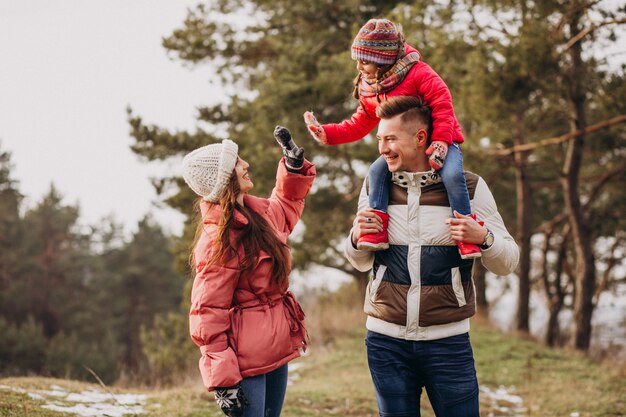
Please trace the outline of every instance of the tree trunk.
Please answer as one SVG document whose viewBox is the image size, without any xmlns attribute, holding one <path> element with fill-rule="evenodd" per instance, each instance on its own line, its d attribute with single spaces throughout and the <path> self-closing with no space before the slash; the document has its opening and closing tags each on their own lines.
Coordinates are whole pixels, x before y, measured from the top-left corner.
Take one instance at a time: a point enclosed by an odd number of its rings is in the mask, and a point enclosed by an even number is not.
<svg viewBox="0 0 626 417">
<path fill-rule="evenodd" d="M 546 342 L 547 346 L 556 346 L 560 339 L 560 328 L 558 320 L 558 316 L 564 304 L 565 293 L 563 289 L 562 280 L 562 276 L 567 254 L 567 244 L 569 240 L 570 230 L 569 224 L 566 224 L 563 229 L 561 245 L 559 249 L 558 255 L 555 267 L 554 282 L 550 285 L 546 275 L 546 291 L 548 295 L 548 304 L 549 316 L 547 325 Z"/>
<path fill-rule="evenodd" d="M 528 153 L 524 151 L 516 151 L 514 154 L 515 161 L 517 214 L 517 235 L 520 246 L 519 281 L 519 286 L 516 317 L 516 327 L 518 331 L 529 332 L 529 309 L 530 287 L 530 251 L 532 202 L 531 187 L 527 169 L 528 157 Z M 525 142 L 523 127 L 524 123 L 523 114 L 519 111 L 515 116 L 516 135 L 515 136 L 515 145 L 523 145 Z"/>
<path fill-rule="evenodd" d="M 579 178 L 585 137 L 582 135 L 569 142 L 563 172 L 564 201 L 571 229 L 576 257 L 575 279 L 576 295 L 574 303 L 573 339 L 572 343 L 575 348 L 581 350 L 588 350 L 591 337 L 591 321 L 593 310 L 593 296 L 595 289 L 595 260 L 589 227 L 584 216 L 579 193 Z M 586 126 L 585 107 L 585 91 L 583 87 L 584 69 L 581 54 L 581 43 L 577 42 L 569 50 L 571 62 L 569 78 L 571 113 L 571 131 L 583 130 Z M 572 6 L 574 10 L 569 21 L 569 33 L 574 34 L 580 32 L 580 22 L 583 8 L 576 3 Z"/>
<path fill-rule="evenodd" d="M 486 269 L 480 261 L 475 261 L 473 268 L 473 277 L 475 286 L 476 294 L 476 305 L 478 314 L 484 317 L 488 317 L 489 307 L 488 302 L 486 296 Z"/>
</svg>

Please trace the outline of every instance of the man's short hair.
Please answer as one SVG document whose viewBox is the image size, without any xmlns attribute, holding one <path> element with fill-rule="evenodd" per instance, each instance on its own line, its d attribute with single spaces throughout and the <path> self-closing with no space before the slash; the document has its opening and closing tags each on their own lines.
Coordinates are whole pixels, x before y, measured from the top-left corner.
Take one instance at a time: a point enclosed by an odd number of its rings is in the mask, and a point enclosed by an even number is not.
<svg viewBox="0 0 626 417">
<path fill-rule="evenodd" d="M 394 96 L 379 104 L 376 111 L 376 115 L 381 119 L 389 119 L 401 114 L 401 121 L 405 124 L 418 124 L 426 127 L 429 139 L 432 132 L 432 121 L 431 110 L 421 97 L 409 96 Z"/>
</svg>

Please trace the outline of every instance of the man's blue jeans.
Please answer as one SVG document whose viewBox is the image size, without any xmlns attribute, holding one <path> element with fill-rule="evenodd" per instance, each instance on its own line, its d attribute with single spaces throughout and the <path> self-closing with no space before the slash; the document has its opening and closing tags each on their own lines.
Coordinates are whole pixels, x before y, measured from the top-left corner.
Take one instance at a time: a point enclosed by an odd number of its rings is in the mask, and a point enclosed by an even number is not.
<svg viewBox="0 0 626 417">
<path fill-rule="evenodd" d="M 443 167 L 439 172 L 447 192 L 448 197 L 451 208 L 462 214 L 466 215 L 471 214 L 470 196 L 467 189 L 466 180 L 463 169 L 463 159 L 462 152 L 457 142 L 455 142 L 449 146 L 447 155 Z M 389 171 L 385 159 L 381 156 L 371 165 L 368 173 L 369 179 L 369 203 L 371 208 L 387 212 L 389 198 L 391 173 Z"/>
<path fill-rule="evenodd" d="M 420 398 L 424 387 L 437 417 L 479 417 L 478 387 L 471 344 L 467 333 L 438 340 L 422 341 L 414 341 L 399 339 L 368 331 L 366 339 L 368 362 L 375 389 L 380 417 L 411 417 L 420 416 Z"/>
<path fill-rule="evenodd" d="M 279 368 L 266 374 L 245 378 L 242 380 L 241 384 L 244 394 L 249 402 L 249 406 L 244 408 L 244 417 L 279 417 L 281 412 L 286 391 L 288 376 L 288 365 L 286 364 Z"/>
</svg>

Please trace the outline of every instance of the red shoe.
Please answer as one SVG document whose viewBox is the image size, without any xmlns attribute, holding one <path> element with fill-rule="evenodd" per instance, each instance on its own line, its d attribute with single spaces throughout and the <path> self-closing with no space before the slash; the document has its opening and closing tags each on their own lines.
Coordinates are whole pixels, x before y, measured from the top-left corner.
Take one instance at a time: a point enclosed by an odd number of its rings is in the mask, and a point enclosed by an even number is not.
<svg viewBox="0 0 626 417">
<path fill-rule="evenodd" d="M 457 240 L 457 247 L 458 245 L 460 255 L 462 259 L 474 259 L 482 257 L 482 253 L 479 246 L 475 244 L 461 242 Z M 484 225 L 484 222 L 478 221 L 475 214 L 469 214 L 469 217 L 473 218 L 476 221 L 482 226 Z"/>
<path fill-rule="evenodd" d="M 377 233 L 364 234 L 360 238 L 357 243 L 357 249 L 364 251 L 373 251 L 384 250 L 389 248 L 388 237 L 388 227 L 389 217 L 388 213 L 378 210 L 374 210 L 376 214 L 382 219 L 383 226 L 383 230 Z"/>
<path fill-rule="evenodd" d="M 479 245 L 457 241 L 457 247 L 458 245 L 460 255 L 462 259 L 471 259 L 480 258 L 482 255 Z"/>
</svg>

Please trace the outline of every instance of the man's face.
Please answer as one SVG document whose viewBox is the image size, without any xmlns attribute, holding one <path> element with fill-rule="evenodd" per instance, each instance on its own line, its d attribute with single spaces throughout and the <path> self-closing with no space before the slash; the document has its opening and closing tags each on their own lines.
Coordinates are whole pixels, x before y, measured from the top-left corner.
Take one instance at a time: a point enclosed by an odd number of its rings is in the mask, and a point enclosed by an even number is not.
<svg viewBox="0 0 626 417">
<path fill-rule="evenodd" d="M 418 141 L 417 136 L 420 129 L 424 135 L 426 130 L 409 126 L 401 121 L 401 114 L 388 119 L 381 119 L 378 129 L 377 135 L 379 152 L 386 160 L 390 172 L 404 171 L 413 172 L 419 171 L 419 165 L 420 157 L 423 158 L 424 150 L 418 147 Z M 417 130 L 414 132 L 410 131 Z"/>
</svg>

